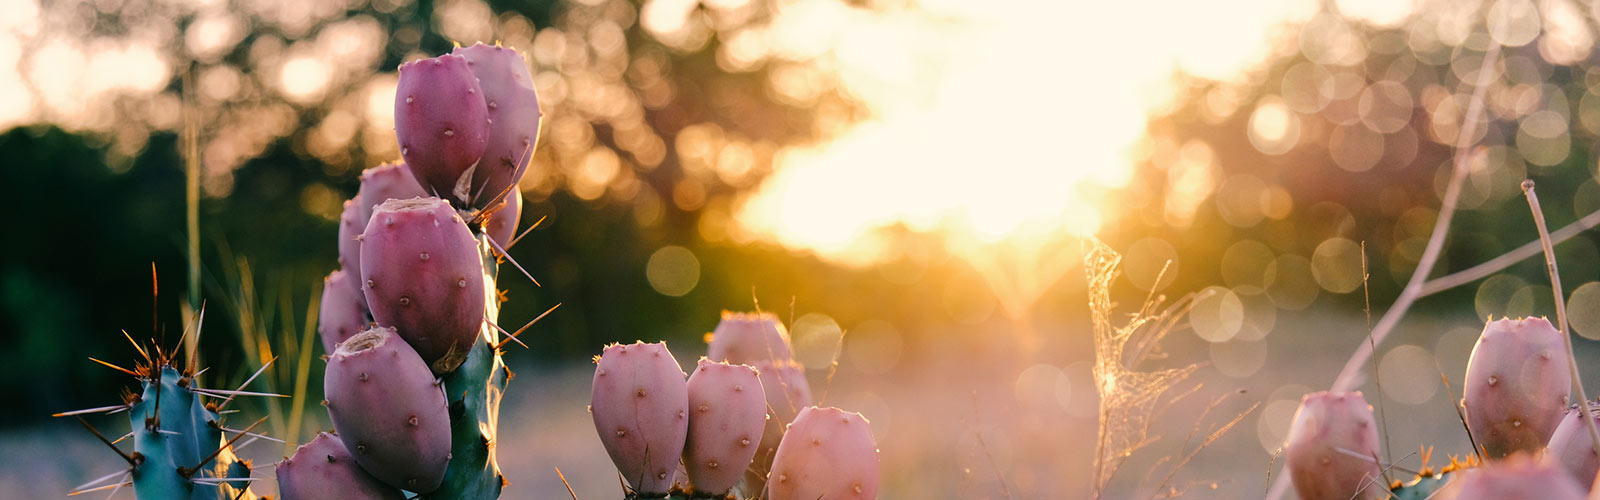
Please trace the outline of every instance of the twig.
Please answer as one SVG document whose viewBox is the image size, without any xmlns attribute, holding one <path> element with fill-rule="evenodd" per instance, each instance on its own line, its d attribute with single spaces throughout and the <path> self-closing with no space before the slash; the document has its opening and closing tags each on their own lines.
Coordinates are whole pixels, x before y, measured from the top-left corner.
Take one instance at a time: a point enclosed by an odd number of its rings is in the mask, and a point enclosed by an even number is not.
<svg viewBox="0 0 1600 500">
<path fill-rule="evenodd" d="M 1468 171 L 1468 149 L 1473 145 L 1477 126 L 1483 112 L 1484 95 L 1501 49 L 1500 44 L 1490 44 L 1484 55 L 1466 114 L 1456 142 L 1451 177 L 1442 200 L 1438 217 L 1417 266 L 1400 295 L 1371 332 L 1369 341 L 1359 344 L 1331 386 L 1332 392 L 1349 392 L 1357 379 L 1360 371 L 1374 351 L 1376 345 L 1381 344 L 1410 308 L 1422 295 L 1423 286 L 1442 252 L 1445 238 L 1448 233 Z M 1281 472 L 1266 496 L 1267 500 L 1278 500 L 1288 489 L 1287 475 Z"/>
<path fill-rule="evenodd" d="M 1423 285 L 1420 296 L 1425 297 L 1484 278 L 1540 253 L 1543 247 L 1538 239 L 1504 254 L 1470 268 L 1430 280 Z M 1553 244 L 1559 244 L 1585 231 L 1600 225 L 1600 210 L 1596 210 L 1572 223 L 1548 234 Z"/>
<path fill-rule="evenodd" d="M 1573 385 L 1579 396 L 1580 413 L 1584 414 L 1582 419 L 1591 438 L 1594 452 L 1600 453 L 1600 432 L 1597 428 L 1593 418 L 1588 418 L 1587 396 L 1582 383 L 1568 327 L 1563 289 L 1560 280 L 1556 259 L 1541 207 L 1534 189 L 1534 182 L 1529 178 L 1523 182 L 1521 186 L 1527 200 L 1539 234 L 1544 253 L 1554 298 L 1558 327 L 1561 332 Z"/>
</svg>

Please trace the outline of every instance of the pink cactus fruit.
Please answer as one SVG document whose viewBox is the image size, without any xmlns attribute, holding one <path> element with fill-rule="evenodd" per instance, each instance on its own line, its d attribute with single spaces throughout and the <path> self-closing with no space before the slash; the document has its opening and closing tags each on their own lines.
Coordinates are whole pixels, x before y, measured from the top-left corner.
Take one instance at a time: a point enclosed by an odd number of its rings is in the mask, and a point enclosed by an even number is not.
<svg viewBox="0 0 1600 500">
<path fill-rule="evenodd" d="M 364 170 L 360 175 L 360 185 L 357 196 L 361 201 L 359 205 L 359 216 L 364 228 L 365 223 L 370 220 L 374 208 L 391 199 L 407 199 L 429 196 L 414 176 L 410 167 L 402 161 L 382 164 Z"/>
<path fill-rule="evenodd" d="M 768 422 L 762 440 L 762 449 L 770 452 L 776 449 L 782 436 L 784 427 L 794 420 L 800 410 L 812 405 L 812 396 L 803 365 L 790 361 L 760 362 L 755 365 L 767 400 Z"/>
<path fill-rule="evenodd" d="M 331 273 L 326 277 L 319 312 L 319 324 L 318 331 L 326 353 L 333 353 L 338 343 L 368 328 L 370 320 L 364 297 L 359 288 L 354 282 L 356 278 L 342 268 Z"/>
<path fill-rule="evenodd" d="M 432 197 L 387 201 L 377 207 L 361 239 L 362 269 L 365 296 L 374 320 L 379 325 L 394 327 L 405 341 L 415 348 L 437 375 L 456 370 L 478 337 L 485 318 L 486 300 L 482 264 L 476 240 L 458 214 L 445 201 Z"/>
<path fill-rule="evenodd" d="M 641 497 L 664 495 L 669 492 L 675 481 L 688 430 L 688 399 L 685 375 L 665 344 L 637 342 L 631 345 L 611 344 L 597 357 L 590 409 L 599 437 L 622 476 Z"/>
<path fill-rule="evenodd" d="M 481 88 L 466 59 L 457 55 L 445 54 L 437 57 L 409 62 L 400 66 L 395 105 L 395 130 L 402 157 L 426 192 L 451 201 L 457 208 L 468 208 L 473 171 L 486 149 L 489 132 L 489 114 Z"/>
<path fill-rule="evenodd" d="M 360 273 L 360 254 L 359 237 L 364 230 L 370 216 L 364 216 L 360 194 L 344 202 L 340 218 L 338 230 L 338 261 L 343 269 L 351 270 L 352 275 Z M 354 287 L 356 293 L 361 294 L 359 280 L 353 280 L 349 283 Z"/>
<path fill-rule="evenodd" d="M 426 365 L 413 349 L 396 334 L 393 328 L 375 327 L 343 341 L 329 357 L 325 377 L 325 404 L 338 436 L 363 469 L 388 485 L 419 493 L 425 493 L 436 489 L 443 478 L 450 456 L 451 443 L 449 414 L 444 394 Z"/>
<path fill-rule="evenodd" d="M 724 361 L 735 364 L 755 364 L 765 361 L 780 362 L 792 359 L 792 353 L 789 335 L 776 316 L 770 313 L 746 313 L 723 311 L 721 320 L 713 332 L 708 348 L 707 357 L 713 361 Z"/>
<path fill-rule="evenodd" d="M 505 199 L 493 208 L 493 213 L 484 223 L 483 232 L 502 248 L 508 245 L 516 235 L 517 227 L 520 221 L 520 214 L 523 200 L 521 194 L 516 190 L 512 190 Z"/>
<path fill-rule="evenodd" d="M 1582 413 L 1576 405 L 1572 405 L 1565 414 L 1548 442 L 1544 458 L 1558 464 L 1582 485 L 1589 485 L 1600 473 L 1600 453 L 1596 453 L 1593 442 L 1581 417 Z M 1600 425 L 1600 403 L 1587 402 L 1590 418 Z"/>
<path fill-rule="evenodd" d="M 1462 477 L 1453 481 L 1438 493 L 1440 498 L 1458 500 L 1583 500 L 1586 496 L 1581 485 L 1557 466 L 1534 459 L 1531 455 L 1519 452 L 1504 460 L 1493 461 L 1483 466 L 1463 471 Z"/>
<path fill-rule="evenodd" d="M 1463 403 L 1470 431 L 1489 459 L 1503 458 L 1516 451 L 1538 452 L 1549 440 L 1567 409 L 1571 382 L 1567 365 L 1563 360 L 1564 351 L 1561 334 L 1544 318 L 1505 319 L 1487 322 L 1469 358 L 1464 384 Z"/>
<path fill-rule="evenodd" d="M 1342 393 L 1319 392 L 1305 395 L 1294 418 L 1285 449 L 1287 463 L 1291 479 L 1302 500 L 1371 500 L 1387 497 L 1385 481 L 1378 463 L 1379 438 L 1372 410 L 1360 392 Z"/>
<path fill-rule="evenodd" d="M 766 409 L 767 401 L 756 370 L 748 365 L 734 365 L 712 362 L 702 357 L 687 384 L 690 414 L 687 439 L 683 454 L 683 460 L 696 496 L 719 497 L 726 495 L 739 481 L 755 456 L 767 419 Z"/>
<path fill-rule="evenodd" d="M 777 451 L 766 485 L 769 500 L 822 500 L 877 499 L 880 466 L 878 451 L 868 421 L 859 414 L 834 408 L 808 407 L 802 410 L 788 429 Z"/>
<path fill-rule="evenodd" d="M 276 466 L 276 474 L 281 500 L 402 500 L 406 497 L 401 491 L 377 480 L 358 465 L 341 440 L 333 435 L 324 432 L 318 434 L 314 439 L 298 448 L 293 455 Z"/>
<path fill-rule="evenodd" d="M 486 147 L 472 178 L 471 207 L 485 208 L 499 202 L 503 194 L 514 190 L 526 169 L 539 133 L 541 112 L 526 60 L 518 51 L 497 45 L 484 45 L 480 43 L 467 47 L 458 47 L 451 52 L 466 59 L 470 70 L 476 75 L 486 102 L 490 127 Z"/>
</svg>

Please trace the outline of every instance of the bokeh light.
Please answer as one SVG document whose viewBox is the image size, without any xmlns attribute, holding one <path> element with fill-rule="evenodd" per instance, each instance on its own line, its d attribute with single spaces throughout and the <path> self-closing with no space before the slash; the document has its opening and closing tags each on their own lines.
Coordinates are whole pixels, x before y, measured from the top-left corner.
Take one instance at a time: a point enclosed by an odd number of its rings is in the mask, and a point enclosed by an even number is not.
<svg viewBox="0 0 1600 500">
<path fill-rule="evenodd" d="M 665 246 L 652 253 L 647 263 L 645 274 L 650 285 L 655 291 L 664 295 L 676 297 L 685 295 L 692 291 L 700 281 L 701 264 L 692 251 L 680 246 Z"/>
</svg>

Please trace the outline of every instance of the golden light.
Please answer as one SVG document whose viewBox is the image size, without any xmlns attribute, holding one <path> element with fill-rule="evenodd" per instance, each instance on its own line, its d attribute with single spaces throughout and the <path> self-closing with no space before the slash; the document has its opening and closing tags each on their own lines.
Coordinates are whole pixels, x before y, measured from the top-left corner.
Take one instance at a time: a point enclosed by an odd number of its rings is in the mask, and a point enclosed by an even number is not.
<svg viewBox="0 0 1600 500">
<path fill-rule="evenodd" d="M 1113 193 L 1129 181 L 1149 112 L 1167 105 L 1159 96 L 1171 94 L 1173 71 L 1228 80 L 1273 51 L 1276 27 L 1310 17 L 1316 3 L 1231 0 L 1223 5 L 1173 1 L 1092 4 L 1020 0 L 996 2 L 922 1 L 907 8 L 868 10 L 832 0 L 785 2 L 758 43 L 742 32 L 738 62 L 762 45 L 779 61 L 815 61 L 809 70 L 777 63 L 771 80 L 776 94 L 804 104 L 823 89 L 836 88 L 865 105 L 866 118 L 839 124 L 817 118 L 824 140 L 777 151 L 772 176 L 736 206 L 735 220 L 745 233 L 850 265 L 871 265 L 896 255 L 882 233 L 889 227 L 944 235 L 952 247 L 979 254 L 1000 245 L 1037 249 L 1098 232 L 1107 217 L 1120 211 Z M 1219 183 L 1208 146 L 1198 143 L 1183 147 L 1182 164 L 1172 170 L 1175 194 L 1167 200 L 1168 219 L 1187 220 Z M 1298 139 L 1298 123 L 1287 105 L 1278 103 L 1255 110 L 1257 141 L 1266 149 L 1283 150 Z M 1261 206 L 1276 207 L 1268 187 L 1262 187 Z M 1384 19 L 1394 15 L 1379 5 L 1372 16 Z"/>
</svg>

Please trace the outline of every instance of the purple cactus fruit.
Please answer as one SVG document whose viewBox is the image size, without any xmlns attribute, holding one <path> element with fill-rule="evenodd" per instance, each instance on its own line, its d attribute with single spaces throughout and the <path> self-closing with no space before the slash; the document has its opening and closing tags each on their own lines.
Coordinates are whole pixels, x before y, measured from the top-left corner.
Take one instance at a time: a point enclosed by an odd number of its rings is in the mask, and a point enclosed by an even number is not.
<svg viewBox="0 0 1600 500">
<path fill-rule="evenodd" d="M 769 416 L 761 442 L 761 449 L 765 451 L 764 455 L 769 456 L 778 446 L 784 432 L 784 427 L 793 421 L 801 410 L 812 405 L 812 396 L 803 365 L 790 361 L 760 362 L 755 365 L 767 400 L 767 409 Z"/>
<path fill-rule="evenodd" d="M 1586 496 L 1581 486 L 1557 466 L 1535 460 L 1529 454 L 1517 453 L 1506 460 L 1491 462 L 1483 466 L 1464 471 L 1462 477 L 1453 481 L 1441 491 L 1440 497 L 1456 500 L 1583 500 Z"/>
<path fill-rule="evenodd" d="M 489 130 L 489 117 L 485 99 L 477 78 L 468 66 L 466 58 L 456 55 L 446 54 L 433 58 L 414 61 L 400 65 L 395 104 L 395 130 L 403 159 L 411 168 L 419 184 L 429 193 L 449 200 L 459 208 L 468 208 L 473 171 L 485 151 Z"/>
<path fill-rule="evenodd" d="M 1576 405 L 1572 405 L 1565 414 L 1548 442 L 1544 458 L 1556 462 L 1582 485 L 1587 486 L 1600 474 L 1600 453 L 1596 453 L 1593 442 L 1581 417 L 1582 413 Z M 1600 424 L 1600 404 L 1588 402 L 1588 408 L 1591 418 Z"/>
<path fill-rule="evenodd" d="M 1571 382 L 1561 335 L 1548 321 L 1542 318 L 1506 319 L 1487 322 L 1469 358 L 1464 384 L 1463 403 L 1470 431 L 1489 459 L 1503 458 L 1516 451 L 1538 452 L 1549 440 L 1567 409 Z"/>
<path fill-rule="evenodd" d="M 513 189 L 504 200 L 493 208 L 493 213 L 484 223 L 484 228 L 483 232 L 502 248 L 509 244 L 516 234 L 516 230 L 520 220 L 520 213 L 522 205 L 522 197 L 518 191 Z"/>
<path fill-rule="evenodd" d="M 769 500 L 819 500 L 877 499 L 880 466 L 878 452 L 868 421 L 859 414 L 834 408 L 808 407 L 802 410 L 788 429 L 777 451 L 766 485 Z"/>
<path fill-rule="evenodd" d="M 360 253 L 359 237 L 364 230 L 369 218 L 368 212 L 364 211 L 359 194 L 351 199 L 344 202 L 338 229 L 338 261 L 343 269 L 349 269 L 354 274 L 360 274 Z M 360 289 L 358 282 L 352 281 L 355 290 L 359 295 Z"/>
<path fill-rule="evenodd" d="M 361 201 L 359 205 L 360 219 L 364 230 L 365 223 L 369 221 L 374 207 L 392 199 L 407 199 L 429 196 L 413 175 L 410 167 L 401 161 L 381 164 L 363 171 L 360 175 L 360 185 L 357 196 Z"/>
<path fill-rule="evenodd" d="M 341 342 L 329 357 L 325 377 L 325 404 L 338 436 L 362 468 L 386 484 L 413 492 L 426 493 L 438 487 L 443 478 L 451 453 L 450 419 L 444 394 L 426 365 L 413 349 L 388 327 L 375 327 Z"/>
<path fill-rule="evenodd" d="M 723 311 L 721 320 L 712 334 L 707 357 L 714 361 L 724 361 L 734 364 L 756 364 L 763 361 L 781 362 L 791 360 L 792 354 L 789 335 L 776 316 L 770 313 L 743 313 Z"/>
<path fill-rule="evenodd" d="M 281 500 L 402 500 L 406 497 L 401 491 L 377 480 L 359 466 L 339 438 L 324 432 L 318 434 L 314 439 L 298 448 L 293 455 L 275 466 Z"/>
<path fill-rule="evenodd" d="M 756 454 L 767 420 L 767 401 L 756 370 L 748 365 L 734 365 L 712 362 L 702 357 L 688 382 L 689 429 L 683 455 L 684 463 L 696 495 L 721 497 L 730 491 L 738 482 Z"/>
<path fill-rule="evenodd" d="M 484 278 L 477 241 L 455 210 L 445 201 L 432 197 L 387 201 L 377 207 L 362 237 L 361 260 L 365 297 L 375 323 L 393 327 L 421 356 L 436 374 L 449 373 L 460 365 L 479 335 L 486 313 Z"/>
<path fill-rule="evenodd" d="M 472 178 L 471 207 L 484 208 L 497 203 L 503 193 L 509 193 L 520 180 L 532 156 L 532 150 L 539 134 L 541 113 L 526 59 L 516 50 L 496 45 L 479 44 L 456 48 L 451 52 L 466 59 L 470 70 L 476 75 L 485 100 L 491 125 L 485 150 Z"/>
<path fill-rule="evenodd" d="M 631 345 L 614 344 L 607 346 L 598 358 L 593 383 L 590 410 L 598 433 L 605 448 L 626 481 L 642 496 L 659 496 L 669 492 L 674 483 L 688 428 L 688 399 L 685 375 L 665 344 L 637 342 Z"/>
<path fill-rule="evenodd" d="M 353 282 L 356 278 L 342 268 L 331 273 L 326 277 L 319 312 L 319 333 L 326 353 L 333 353 L 338 343 L 368 328 L 370 322 L 365 300 L 358 286 Z"/>
<path fill-rule="evenodd" d="M 1378 461 L 1379 439 L 1372 410 L 1360 392 L 1342 393 L 1317 392 L 1304 397 L 1293 421 L 1285 449 L 1286 459 L 1291 479 L 1301 500 L 1369 500 L 1387 497 L 1386 485 Z"/>
</svg>

